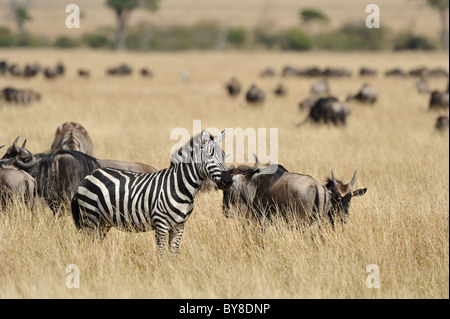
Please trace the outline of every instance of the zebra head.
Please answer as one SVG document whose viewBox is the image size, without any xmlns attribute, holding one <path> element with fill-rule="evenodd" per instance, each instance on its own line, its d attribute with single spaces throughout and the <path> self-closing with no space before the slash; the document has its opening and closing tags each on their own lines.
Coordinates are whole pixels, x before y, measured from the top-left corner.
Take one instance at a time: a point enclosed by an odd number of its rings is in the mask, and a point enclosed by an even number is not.
<svg viewBox="0 0 450 319">
<path fill-rule="evenodd" d="M 202 178 L 209 178 L 217 185 L 219 189 L 224 190 L 230 187 L 232 183 L 231 172 L 235 167 L 227 168 L 225 162 L 225 154 L 220 145 L 225 135 L 225 130 L 218 135 L 213 137 L 208 130 L 203 130 L 201 134 L 201 139 L 198 165 L 199 165 L 199 172 Z"/>
</svg>

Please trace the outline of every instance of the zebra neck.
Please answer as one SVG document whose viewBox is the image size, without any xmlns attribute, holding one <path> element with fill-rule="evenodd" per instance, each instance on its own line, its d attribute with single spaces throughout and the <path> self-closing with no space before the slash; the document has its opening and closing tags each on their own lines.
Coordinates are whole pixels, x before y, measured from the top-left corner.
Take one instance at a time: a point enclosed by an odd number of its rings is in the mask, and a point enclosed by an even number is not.
<svg viewBox="0 0 450 319">
<path fill-rule="evenodd" d="M 202 185 L 205 179 L 201 175 L 198 168 L 196 163 L 185 163 L 181 162 L 174 165 L 172 168 L 174 171 L 177 181 L 178 188 L 181 193 L 186 196 L 193 200 L 198 191 Z"/>
</svg>

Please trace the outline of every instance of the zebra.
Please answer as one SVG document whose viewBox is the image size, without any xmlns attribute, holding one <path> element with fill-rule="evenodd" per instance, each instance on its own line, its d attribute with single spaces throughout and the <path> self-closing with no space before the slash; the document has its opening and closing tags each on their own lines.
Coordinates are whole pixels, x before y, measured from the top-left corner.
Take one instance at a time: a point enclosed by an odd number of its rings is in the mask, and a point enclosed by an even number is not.
<svg viewBox="0 0 450 319">
<path fill-rule="evenodd" d="M 82 152 L 88 155 L 93 155 L 93 145 L 91 140 L 87 132 L 83 126 L 77 123 L 71 122 L 66 122 L 59 126 L 55 133 L 55 137 L 53 142 L 51 146 L 51 152 L 55 153 L 59 150 L 73 150 Z"/>
<path fill-rule="evenodd" d="M 179 243 L 182 237 L 185 224 L 194 209 L 194 198 L 205 180 L 209 178 L 222 190 L 226 189 L 232 185 L 231 172 L 232 166 L 229 171 L 224 163 L 225 155 L 219 144 L 225 135 L 225 131 L 213 138 L 207 130 L 203 130 L 201 134 L 196 135 L 184 146 L 172 155 L 170 167 L 151 174 L 133 172 L 125 170 L 110 168 L 99 168 L 85 178 L 80 184 L 71 204 L 72 215 L 77 229 L 101 241 L 112 227 L 128 232 L 145 232 L 154 229 L 158 251 L 161 256 L 165 254 L 167 234 L 169 236 L 169 250 L 175 253 L 179 252 Z"/>
</svg>

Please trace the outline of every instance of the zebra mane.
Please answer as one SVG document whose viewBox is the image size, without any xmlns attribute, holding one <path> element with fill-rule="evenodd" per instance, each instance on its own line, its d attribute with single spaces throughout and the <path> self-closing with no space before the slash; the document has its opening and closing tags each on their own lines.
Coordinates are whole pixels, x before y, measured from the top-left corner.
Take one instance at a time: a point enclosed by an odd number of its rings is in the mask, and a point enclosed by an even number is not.
<svg viewBox="0 0 450 319">
<path fill-rule="evenodd" d="M 196 160 L 195 156 L 200 150 L 201 145 L 202 141 L 201 132 L 192 137 L 185 145 L 181 147 L 175 152 L 171 154 L 171 167 L 177 163 L 183 162 L 184 163 L 188 163 Z M 211 140 L 214 140 L 214 138 L 211 134 Z"/>
</svg>

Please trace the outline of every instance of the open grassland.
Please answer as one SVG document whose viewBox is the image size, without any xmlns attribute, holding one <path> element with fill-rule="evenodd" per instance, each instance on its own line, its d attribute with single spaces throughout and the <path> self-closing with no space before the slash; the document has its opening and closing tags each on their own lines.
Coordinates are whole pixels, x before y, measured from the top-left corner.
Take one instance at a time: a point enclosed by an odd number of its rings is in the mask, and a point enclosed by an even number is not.
<svg viewBox="0 0 450 319">
<path fill-rule="evenodd" d="M 0 78 L 0 87 L 10 86 L 34 89 L 42 94 L 42 101 L 26 107 L 0 104 L 0 144 L 10 144 L 18 136 L 28 139 L 27 147 L 35 153 L 49 149 L 57 126 L 68 120 L 81 123 L 92 137 L 95 157 L 147 163 L 159 168 L 168 167 L 171 147 L 177 142 L 170 140 L 170 132 L 178 126 L 192 131 L 192 120 L 201 119 L 203 128 L 278 128 L 278 161 L 291 171 L 308 174 L 323 182 L 332 168 L 338 178 L 348 182 L 354 171 L 358 172 L 355 188 L 368 187 L 367 194 L 353 200 L 348 223 L 333 230 L 325 226 L 319 239 L 308 227 L 295 230 L 279 221 L 264 231 L 240 218 L 225 218 L 221 212 L 221 192 L 198 194 L 194 212 L 187 224 L 179 257 L 157 258 L 154 233 L 130 234 L 112 230 L 102 243 L 94 243 L 77 233 L 68 209 L 66 215 L 56 221 L 48 208 L 38 203 L 33 219 L 30 210 L 19 203 L 0 212 L 0 298 L 346 298 L 449 298 L 449 134 L 439 134 L 432 128 L 439 113 L 427 111 L 428 96 L 417 93 L 413 79 L 360 78 L 330 79 L 331 91 L 341 99 L 351 92 L 356 92 L 366 80 L 379 91 L 379 100 L 373 108 L 351 103 L 352 113 L 345 128 L 306 125 L 299 129 L 293 127 L 291 122 L 303 119 L 307 114 L 299 111 L 297 103 L 308 95 L 310 84 L 317 80 L 301 78 L 259 78 L 258 74 L 264 67 L 273 66 L 278 71 L 286 64 L 302 67 L 314 65 L 347 67 L 355 71 L 362 65 L 376 68 L 381 72 L 396 65 L 405 69 L 420 65 L 448 67 L 448 57 L 440 54 L 364 54 L 199 53 L 141 54 L 80 51 L 2 51 L 1 58 L 20 63 L 39 61 L 44 65 L 54 65 L 59 59 L 67 65 L 67 75 L 56 80 Z M 246 104 L 242 95 L 234 100 L 226 95 L 223 84 L 234 75 L 244 84 L 244 90 L 255 82 L 266 91 L 266 103 L 257 109 Z M 131 77 L 113 78 L 105 76 L 105 68 L 125 61 L 136 69 Z M 365 284 L 368 264 L 377 264 L 380 270 L 380 289 L 368 289 Z M 66 285 L 66 266 L 76 264 L 80 270 L 80 288 L 68 289 Z M 271 92 L 280 81 L 288 88 L 288 96 L 278 99 Z M 153 79 L 141 78 L 136 71 L 145 65 L 155 73 Z M 439 89 L 446 88 L 448 79 L 432 79 L 429 86 Z M 92 74 L 89 79 L 77 78 L 77 67 L 89 68 Z M 184 82 L 179 74 L 182 67 L 189 71 L 192 80 Z"/>
</svg>

